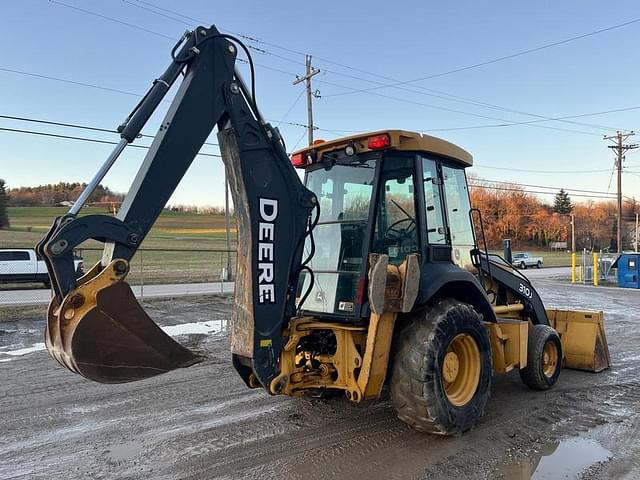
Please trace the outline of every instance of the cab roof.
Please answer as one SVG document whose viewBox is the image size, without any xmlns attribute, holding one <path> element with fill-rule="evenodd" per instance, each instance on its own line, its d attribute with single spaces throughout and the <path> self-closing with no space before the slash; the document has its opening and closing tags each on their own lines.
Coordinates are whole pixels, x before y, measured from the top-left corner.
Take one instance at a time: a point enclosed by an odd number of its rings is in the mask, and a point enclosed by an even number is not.
<svg viewBox="0 0 640 480">
<path fill-rule="evenodd" d="M 402 130 L 380 130 L 375 132 L 364 133 L 322 142 L 318 141 L 312 145 L 296 151 L 292 153 L 292 158 L 300 153 L 305 157 L 311 154 L 317 161 L 321 161 L 324 154 L 345 148 L 350 145 L 354 146 L 357 154 L 382 149 L 390 149 L 402 151 L 418 151 L 436 154 L 453 160 L 461 164 L 465 167 L 470 167 L 473 163 L 472 155 L 460 147 L 442 139 L 419 133 Z M 369 139 L 373 137 L 382 137 L 386 135 L 390 138 L 386 147 L 370 148 L 371 143 Z"/>
</svg>

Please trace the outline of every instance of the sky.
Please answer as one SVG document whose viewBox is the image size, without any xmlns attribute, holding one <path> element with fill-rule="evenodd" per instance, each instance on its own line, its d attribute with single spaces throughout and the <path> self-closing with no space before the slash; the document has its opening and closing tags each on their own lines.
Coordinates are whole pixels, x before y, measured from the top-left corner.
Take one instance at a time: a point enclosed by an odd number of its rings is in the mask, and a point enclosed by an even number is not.
<svg viewBox="0 0 640 480">
<path fill-rule="evenodd" d="M 508 59 L 451 73 L 447 73 L 640 18 L 637 1 L 611 1 L 581 0 L 521 2 L 505 1 L 415 1 L 378 4 L 370 1 L 333 2 L 251 1 L 238 2 L 146 0 L 0 0 L 0 114 L 113 129 L 124 119 L 153 80 L 167 68 L 171 47 L 187 28 L 196 24 L 214 24 L 222 31 L 251 37 L 257 80 L 257 101 L 264 116 L 280 128 L 290 150 L 306 143 L 306 104 L 302 85 L 292 85 L 295 75 L 304 72 L 304 53 L 313 55 L 313 65 L 321 70 L 312 84 L 321 94 L 314 102 L 315 137 L 327 140 L 355 132 L 397 128 L 428 133 L 456 143 L 474 155 L 473 175 L 489 180 L 615 193 L 616 181 L 612 174 L 614 154 L 603 137 L 616 131 L 640 129 L 640 49 L 640 22 Z M 68 181 L 89 181 L 112 149 L 108 145 L 3 131 L 7 127 L 117 142 L 117 135 L 0 118 L 0 175 L 10 188 Z M 219 157 L 198 156 L 169 202 L 173 204 L 223 205 L 223 166 Z M 129 148 L 102 182 L 115 191 L 127 192 L 146 150 Z M 628 152 L 623 177 L 623 195 L 640 197 L 640 149 Z M 480 126 L 534 121 L 622 109 L 630 110 L 572 119 L 588 126 L 551 121 L 522 125 L 476 128 Z M 154 134 L 168 105 L 166 101 L 142 131 Z M 218 154 L 217 147 L 205 146 L 202 152 Z M 78 83 L 55 81 L 41 76 L 56 78 Z M 574 201 L 588 200 L 574 195 Z"/>
</svg>

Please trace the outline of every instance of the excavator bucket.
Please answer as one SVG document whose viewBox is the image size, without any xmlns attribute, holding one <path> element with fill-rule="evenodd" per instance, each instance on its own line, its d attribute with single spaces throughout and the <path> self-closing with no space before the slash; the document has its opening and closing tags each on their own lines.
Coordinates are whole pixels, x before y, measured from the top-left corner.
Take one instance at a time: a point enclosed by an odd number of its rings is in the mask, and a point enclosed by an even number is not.
<svg viewBox="0 0 640 480">
<path fill-rule="evenodd" d="M 82 284 L 64 298 L 61 305 L 54 299 L 49 309 L 45 339 L 45 343 L 51 356 L 68 369 L 94 381 L 105 383 L 120 383 L 140 380 L 199 362 L 202 358 L 176 342 L 154 323 L 137 301 L 130 287 L 124 280 L 128 267 L 126 260 L 119 259 L 114 261 L 94 277 Z"/>
<path fill-rule="evenodd" d="M 602 311 L 578 311 L 547 309 L 546 312 L 552 327 L 556 329 L 560 335 L 565 359 L 565 367 L 569 368 L 594 372 L 599 372 L 612 366 L 604 326 L 604 316 Z"/>
</svg>

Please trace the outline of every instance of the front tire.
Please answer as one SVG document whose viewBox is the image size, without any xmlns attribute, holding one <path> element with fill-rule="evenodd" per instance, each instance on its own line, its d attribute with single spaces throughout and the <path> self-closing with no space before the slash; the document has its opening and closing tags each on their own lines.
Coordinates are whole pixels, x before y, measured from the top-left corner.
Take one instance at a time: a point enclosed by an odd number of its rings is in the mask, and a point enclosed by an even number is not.
<svg viewBox="0 0 640 480">
<path fill-rule="evenodd" d="M 551 388 L 558 380 L 562 366 L 562 346 L 560 338 L 556 330 L 546 325 L 534 325 L 529 328 L 528 341 L 527 366 L 520 370 L 520 375 L 523 382 L 529 387 L 536 390 L 545 390 Z"/>
<path fill-rule="evenodd" d="M 471 306 L 452 299 L 443 299 L 413 315 L 408 325 L 400 331 L 396 339 L 391 376 L 391 400 L 399 418 L 417 431 L 445 435 L 460 434 L 472 428 L 483 414 L 490 393 L 491 377 L 491 356 L 489 335 L 479 316 Z"/>
</svg>

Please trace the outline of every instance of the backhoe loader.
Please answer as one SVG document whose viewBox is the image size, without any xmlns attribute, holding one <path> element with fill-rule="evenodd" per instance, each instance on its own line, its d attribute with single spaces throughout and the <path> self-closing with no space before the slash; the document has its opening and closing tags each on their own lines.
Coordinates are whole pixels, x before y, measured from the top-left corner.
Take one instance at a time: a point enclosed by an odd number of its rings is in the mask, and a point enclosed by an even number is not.
<svg viewBox="0 0 640 480">
<path fill-rule="evenodd" d="M 545 390 L 556 384 L 563 366 L 599 372 L 610 365 L 602 312 L 547 310 L 528 278 L 486 250 L 480 212 L 471 209 L 465 171 L 473 163 L 469 152 L 438 138 L 400 130 L 384 130 L 318 143 L 288 155 L 278 130 L 265 122 L 257 106 L 252 60 L 243 43 L 211 26 L 188 31 L 172 50 L 169 66 L 118 129 L 121 140 L 67 215 L 58 218 L 36 248 L 48 265 L 53 293 L 46 324 L 45 341 L 49 354 L 64 367 L 91 380 L 105 383 L 132 382 L 197 363 L 203 358 L 173 341 L 147 316 L 125 281 L 134 255 L 207 137 L 216 128 L 237 217 L 238 258 L 230 337 L 232 364 L 248 387 L 264 389 L 268 394 L 322 396 L 339 392 L 355 403 L 378 399 L 385 384 L 399 418 L 419 431 L 448 435 L 468 431 L 484 413 L 493 375 L 518 370 L 524 383 L 534 389 Z M 127 145 L 135 140 L 172 85 L 181 78 L 179 88 L 117 215 L 78 215 L 79 210 Z M 88 238 L 104 242 L 103 258 L 82 277 L 76 280 L 72 250 Z M 248 86 L 235 69 L 238 46 L 248 55 L 252 79 Z M 304 170 L 303 182 L 295 169 Z"/>
</svg>

